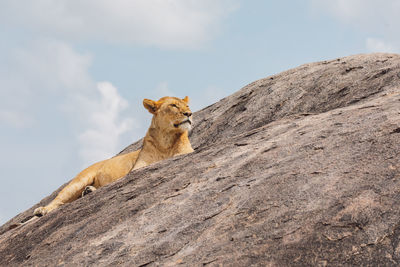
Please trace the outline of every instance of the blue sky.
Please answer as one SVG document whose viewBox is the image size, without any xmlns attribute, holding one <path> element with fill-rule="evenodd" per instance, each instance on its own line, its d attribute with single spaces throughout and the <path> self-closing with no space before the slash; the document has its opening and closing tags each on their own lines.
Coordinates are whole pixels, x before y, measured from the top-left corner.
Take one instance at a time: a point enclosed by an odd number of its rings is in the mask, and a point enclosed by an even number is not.
<svg viewBox="0 0 400 267">
<path fill-rule="evenodd" d="M 143 98 L 157 99 L 165 95 L 190 96 L 193 111 L 198 110 L 227 96 L 253 81 L 305 63 L 362 53 L 400 51 L 400 0 L 286 0 L 282 1 L 238 0 L 49 0 L 27 1 L 3 0 L 0 4 L 0 132 L 0 224 L 33 205 L 75 176 L 81 169 L 94 162 L 111 156 L 144 135 L 151 117 L 141 105 Z"/>
</svg>

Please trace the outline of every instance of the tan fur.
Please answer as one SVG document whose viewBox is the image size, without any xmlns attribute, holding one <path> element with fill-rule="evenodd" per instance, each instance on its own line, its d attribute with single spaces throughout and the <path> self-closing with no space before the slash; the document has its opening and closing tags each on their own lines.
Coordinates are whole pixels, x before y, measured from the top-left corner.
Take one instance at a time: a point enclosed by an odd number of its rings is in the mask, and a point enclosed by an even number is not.
<svg viewBox="0 0 400 267">
<path fill-rule="evenodd" d="M 152 163 L 178 155 L 189 153 L 193 151 L 188 136 L 188 131 L 191 127 L 191 112 L 188 106 L 188 97 L 181 99 L 173 97 L 164 97 L 157 101 L 144 99 L 143 104 L 153 115 L 152 122 L 144 139 L 142 149 L 129 153 L 117 156 L 107 160 L 101 161 L 92 165 L 81 172 L 62 190 L 52 202 L 46 206 L 35 209 L 34 215 L 39 216 L 44 215 L 62 205 L 75 200 L 80 197 L 85 188 L 93 190 L 117 180 L 127 175 L 133 169 L 144 167 Z"/>
</svg>

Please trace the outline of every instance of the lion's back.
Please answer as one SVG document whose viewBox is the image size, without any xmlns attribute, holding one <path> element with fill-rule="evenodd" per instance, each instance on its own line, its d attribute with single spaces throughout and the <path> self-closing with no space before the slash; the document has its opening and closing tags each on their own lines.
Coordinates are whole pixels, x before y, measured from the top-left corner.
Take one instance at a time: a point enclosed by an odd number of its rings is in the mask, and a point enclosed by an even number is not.
<svg viewBox="0 0 400 267">
<path fill-rule="evenodd" d="M 107 160 L 103 161 L 103 164 L 99 170 L 96 179 L 94 186 L 96 187 L 105 185 L 123 177 L 128 174 L 133 167 L 139 154 L 140 150 L 132 152 L 114 157 Z"/>
</svg>

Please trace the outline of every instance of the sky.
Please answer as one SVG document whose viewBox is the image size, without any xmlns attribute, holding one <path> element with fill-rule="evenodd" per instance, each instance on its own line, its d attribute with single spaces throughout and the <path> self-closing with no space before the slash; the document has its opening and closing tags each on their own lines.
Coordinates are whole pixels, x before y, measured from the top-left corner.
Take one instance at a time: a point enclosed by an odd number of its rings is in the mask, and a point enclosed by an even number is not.
<svg viewBox="0 0 400 267">
<path fill-rule="evenodd" d="M 157 99 L 164 96 L 190 97 L 192 111 L 199 110 L 235 92 L 251 82 L 306 63 L 363 53 L 382 52 L 400 53 L 400 0 L 175 0 L 0 0 L 0 225 L 38 202 L 92 163 L 113 156 L 127 146 L 145 135 L 152 116 L 141 106 L 144 98 Z"/>
</svg>

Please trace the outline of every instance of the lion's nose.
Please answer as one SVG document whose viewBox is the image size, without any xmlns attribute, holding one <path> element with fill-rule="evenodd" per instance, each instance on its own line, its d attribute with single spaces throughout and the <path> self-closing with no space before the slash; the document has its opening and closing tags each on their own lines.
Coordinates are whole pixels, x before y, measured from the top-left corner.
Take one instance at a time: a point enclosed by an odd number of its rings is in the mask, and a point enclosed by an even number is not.
<svg viewBox="0 0 400 267">
<path fill-rule="evenodd" d="M 190 112 L 185 112 L 182 114 L 188 117 L 189 117 L 193 114 Z"/>
</svg>

